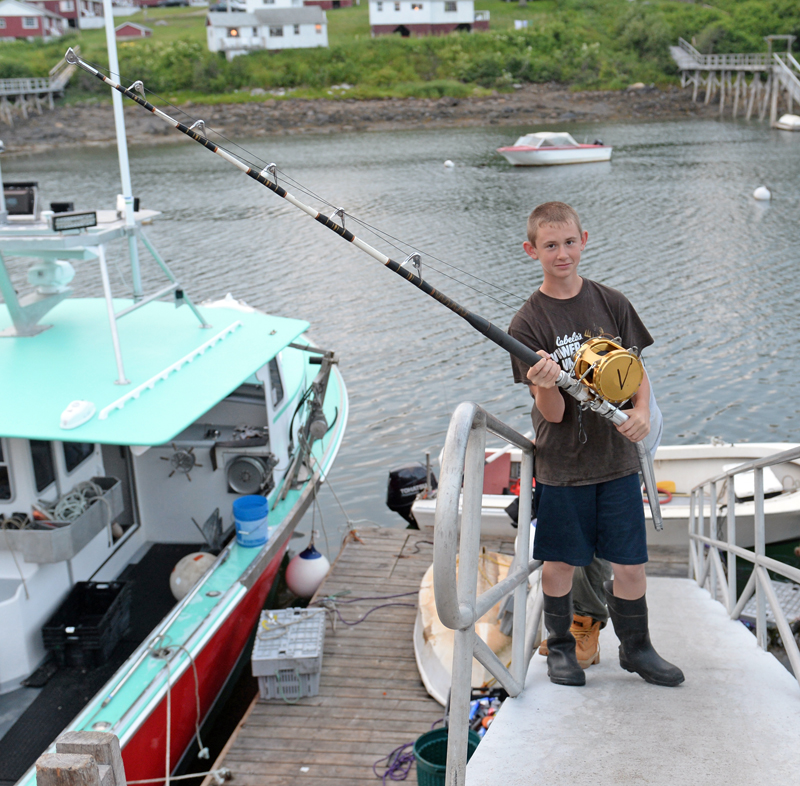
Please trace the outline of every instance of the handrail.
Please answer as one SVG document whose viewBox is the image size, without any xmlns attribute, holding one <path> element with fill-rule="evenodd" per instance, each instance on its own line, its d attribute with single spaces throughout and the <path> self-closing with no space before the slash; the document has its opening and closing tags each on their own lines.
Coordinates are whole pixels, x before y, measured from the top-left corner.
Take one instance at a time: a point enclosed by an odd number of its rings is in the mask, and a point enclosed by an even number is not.
<svg viewBox="0 0 800 786">
<path fill-rule="evenodd" d="M 756 640 L 761 649 L 767 649 L 766 603 L 770 605 L 795 678 L 800 682 L 800 650 L 767 571 L 771 571 L 800 584 L 800 570 L 765 556 L 766 543 L 763 472 L 765 468 L 789 461 L 800 460 L 800 446 L 767 457 L 747 462 L 706 480 L 691 489 L 689 527 L 690 549 L 690 574 L 700 586 L 708 585 L 712 596 L 716 601 L 718 588 L 731 619 L 738 619 L 754 592 L 756 597 Z M 754 551 L 736 546 L 736 532 L 737 522 L 734 477 L 745 472 L 754 472 Z M 753 572 L 741 595 L 737 593 L 736 564 L 737 557 L 753 563 Z M 724 505 L 727 509 L 726 521 L 727 529 L 725 542 L 718 536 L 719 512 Z M 727 488 L 726 501 L 721 504 L 717 485 L 723 481 Z M 707 491 L 710 504 L 708 520 L 709 535 L 706 535 L 705 499 Z M 726 556 L 724 565 L 721 556 L 723 551 Z"/>
<path fill-rule="evenodd" d="M 777 74 L 778 74 L 784 87 L 791 92 L 793 98 L 800 100 L 800 80 L 797 75 L 777 52 L 773 56 L 776 63 Z M 786 53 L 791 59 L 796 66 L 797 62 L 789 53 Z"/>
<path fill-rule="evenodd" d="M 679 47 L 685 51 L 696 63 L 696 69 L 701 70 L 726 69 L 732 68 L 759 69 L 770 68 L 771 59 L 769 53 L 742 53 L 720 54 L 702 54 L 683 38 L 679 38 Z"/>
<path fill-rule="evenodd" d="M 435 517 L 433 570 L 435 599 L 438 616 L 445 626 L 455 631 L 450 706 L 446 780 L 447 786 L 463 786 L 465 780 L 468 738 L 468 722 L 473 656 L 498 680 L 512 698 L 522 691 L 542 612 L 540 593 L 530 615 L 531 631 L 527 627 L 527 579 L 542 563 L 530 559 L 531 495 L 524 490 L 531 488 L 533 477 L 533 443 L 474 403 L 461 403 L 451 418 L 443 451 Z M 480 545 L 481 507 L 487 430 L 522 450 L 520 478 L 519 527 L 513 562 L 506 578 L 477 597 L 477 587 Z M 513 591 L 512 663 L 509 670 L 475 633 L 474 624 L 503 597 Z M 461 524 L 459 529 L 459 502 L 462 498 Z"/>
</svg>

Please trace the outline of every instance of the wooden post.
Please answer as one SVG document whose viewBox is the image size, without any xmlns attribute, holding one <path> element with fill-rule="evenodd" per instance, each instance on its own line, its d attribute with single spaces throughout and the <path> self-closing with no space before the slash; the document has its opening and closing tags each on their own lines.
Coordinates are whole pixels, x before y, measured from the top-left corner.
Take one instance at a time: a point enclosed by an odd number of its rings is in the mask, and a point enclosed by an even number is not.
<svg viewBox="0 0 800 786">
<path fill-rule="evenodd" d="M 43 754 L 36 762 L 37 786 L 127 786 L 118 738 L 114 734 L 101 732 L 72 731 L 64 734 L 56 741 L 56 753 Z"/>
<path fill-rule="evenodd" d="M 697 99 L 698 90 L 700 82 L 700 70 L 695 70 L 693 92 L 692 99 L 695 103 Z"/>
<path fill-rule="evenodd" d="M 723 71 L 721 72 L 720 87 L 720 109 L 719 111 L 721 117 L 724 111 L 725 97 L 725 92 L 727 72 Z"/>
<path fill-rule="evenodd" d="M 737 116 L 741 84 L 743 76 L 743 72 L 738 70 L 735 82 L 734 102 L 733 107 L 733 116 L 734 120 Z"/>
<path fill-rule="evenodd" d="M 760 74 L 756 71 L 750 85 L 750 93 L 746 113 L 746 118 L 748 121 L 751 119 L 753 107 L 760 84 Z"/>
<path fill-rule="evenodd" d="M 767 105 L 769 101 L 770 93 L 772 86 L 772 73 L 769 71 L 767 81 L 764 87 L 764 94 L 759 111 L 759 121 L 763 121 L 766 113 Z"/>
<path fill-rule="evenodd" d="M 704 102 L 705 105 L 708 105 L 711 99 L 711 94 L 712 96 L 715 80 L 715 72 L 709 70 L 709 72 L 706 84 L 706 90 Z"/>
<path fill-rule="evenodd" d="M 105 786 L 101 778 L 98 766 L 94 759 L 88 754 L 43 754 L 36 762 L 36 772 L 37 786 Z"/>
<path fill-rule="evenodd" d="M 770 125 L 774 127 L 777 122 L 777 115 L 778 101 L 780 86 L 778 78 L 773 78 L 771 102 L 770 107 Z"/>
</svg>

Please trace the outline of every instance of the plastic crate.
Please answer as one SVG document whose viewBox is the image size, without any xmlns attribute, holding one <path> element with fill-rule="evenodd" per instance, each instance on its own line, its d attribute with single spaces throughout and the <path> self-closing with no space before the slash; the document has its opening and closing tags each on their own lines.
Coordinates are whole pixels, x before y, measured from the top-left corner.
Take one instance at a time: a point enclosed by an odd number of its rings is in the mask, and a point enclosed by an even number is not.
<svg viewBox="0 0 800 786">
<path fill-rule="evenodd" d="M 55 613 L 41 629 L 45 648 L 52 651 L 59 665 L 87 667 L 91 668 L 104 664 L 129 627 L 131 597 L 130 584 L 126 582 L 78 582 Z"/>
<path fill-rule="evenodd" d="M 294 701 L 300 698 L 317 695 L 322 661 L 325 627 L 325 609 L 290 608 L 262 612 L 258 626 L 251 660 L 253 676 L 258 678 L 261 698 Z"/>
</svg>

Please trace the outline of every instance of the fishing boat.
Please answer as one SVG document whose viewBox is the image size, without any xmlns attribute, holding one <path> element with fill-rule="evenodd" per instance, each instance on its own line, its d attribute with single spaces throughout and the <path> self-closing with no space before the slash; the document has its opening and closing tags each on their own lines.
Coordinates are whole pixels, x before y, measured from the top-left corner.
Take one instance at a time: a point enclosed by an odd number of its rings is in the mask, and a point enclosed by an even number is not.
<svg viewBox="0 0 800 786">
<path fill-rule="evenodd" d="M 783 114 L 777 121 L 775 125 L 776 129 L 791 131 L 800 131 L 800 116 L 792 114 Z"/>
<path fill-rule="evenodd" d="M 424 575 L 420 584 L 417 615 L 413 635 L 415 658 L 420 676 L 428 694 L 444 706 L 447 702 L 448 693 L 452 682 L 452 670 L 454 639 L 454 631 L 443 625 L 437 614 L 434 595 L 433 576 L 433 564 Z M 501 628 L 501 602 L 499 602 L 474 624 L 476 633 L 505 664 L 511 659 L 511 638 Z M 479 595 L 505 578 L 513 560 L 513 556 L 483 549 L 479 557 L 478 590 Z M 472 672 L 472 687 L 476 689 L 489 688 L 494 682 L 492 676 L 477 660 L 473 659 Z"/>
<path fill-rule="evenodd" d="M 34 762 L 64 730 L 111 731 L 119 737 L 127 780 L 162 779 L 196 757 L 209 757 L 200 737 L 249 655 L 248 644 L 293 534 L 332 466 L 345 433 L 349 401 L 334 352 L 315 345 L 304 318 L 263 314 L 231 296 L 197 305 L 147 237 L 146 228 L 160 213 L 137 205 L 132 193 L 120 96 L 114 102 L 123 193 L 109 209 L 76 211 L 66 202 L 42 211 L 36 183 L 7 184 L 0 192 L 0 356 L 4 382 L 0 406 L 0 783 L 35 784 Z M 131 291 L 121 298 L 113 293 L 108 262 L 112 243 L 127 248 Z M 143 246 L 164 280 L 143 285 L 139 255 Z M 91 290 L 90 276 L 98 277 L 104 297 L 72 298 L 72 278 Z M 256 500 L 259 514 L 234 518 L 235 501 Z M 111 23 L 106 29 L 112 68 L 118 70 Z"/>
<path fill-rule="evenodd" d="M 688 546 L 689 494 L 694 486 L 739 464 L 765 457 L 796 447 L 794 443 L 731 443 L 659 447 L 654 458 L 654 466 L 664 524 L 664 531 L 658 532 L 648 525 L 647 530 L 648 542 L 654 545 Z M 507 510 L 519 492 L 520 451 L 506 447 L 487 449 L 482 503 L 481 538 L 499 538 L 510 540 L 516 537 L 517 522 Z M 766 536 L 769 544 L 800 537 L 800 460 L 781 463 L 764 471 Z M 753 472 L 736 477 L 737 544 L 743 547 L 753 546 Z M 420 528 L 433 530 L 436 505 L 435 490 L 428 492 L 423 488 L 410 507 L 411 515 Z M 722 487 L 718 492 L 719 502 L 717 513 L 724 518 L 727 495 Z M 650 522 L 652 512 L 643 498 L 645 516 Z M 707 499 L 703 513 L 707 518 L 712 512 Z"/>
<path fill-rule="evenodd" d="M 607 161 L 611 159 L 612 146 L 604 145 L 599 139 L 591 144 L 580 144 L 567 132 L 535 132 L 519 137 L 512 146 L 498 148 L 497 152 L 504 156 L 509 163 L 515 166 L 540 166 Z"/>
</svg>

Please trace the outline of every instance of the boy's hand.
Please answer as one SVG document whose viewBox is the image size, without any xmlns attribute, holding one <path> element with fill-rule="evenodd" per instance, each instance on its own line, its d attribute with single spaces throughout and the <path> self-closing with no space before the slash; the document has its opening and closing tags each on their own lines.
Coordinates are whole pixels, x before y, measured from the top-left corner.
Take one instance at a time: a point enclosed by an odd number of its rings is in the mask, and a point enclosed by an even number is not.
<svg viewBox="0 0 800 786">
<path fill-rule="evenodd" d="M 638 442 L 645 438 L 650 432 L 650 416 L 649 407 L 645 407 L 635 408 L 627 410 L 628 420 L 624 423 L 616 427 L 618 431 L 632 442 Z"/>
<path fill-rule="evenodd" d="M 539 362 L 530 368 L 526 375 L 529 383 L 539 388 L 548 389 L 555 387 L 557 379 L 561 371 L 560 366 L 550 358 L 549 354 L 543 350 L 539 350 L 537 354 L 544 358 L 544 361 Z"/>
</svg>

